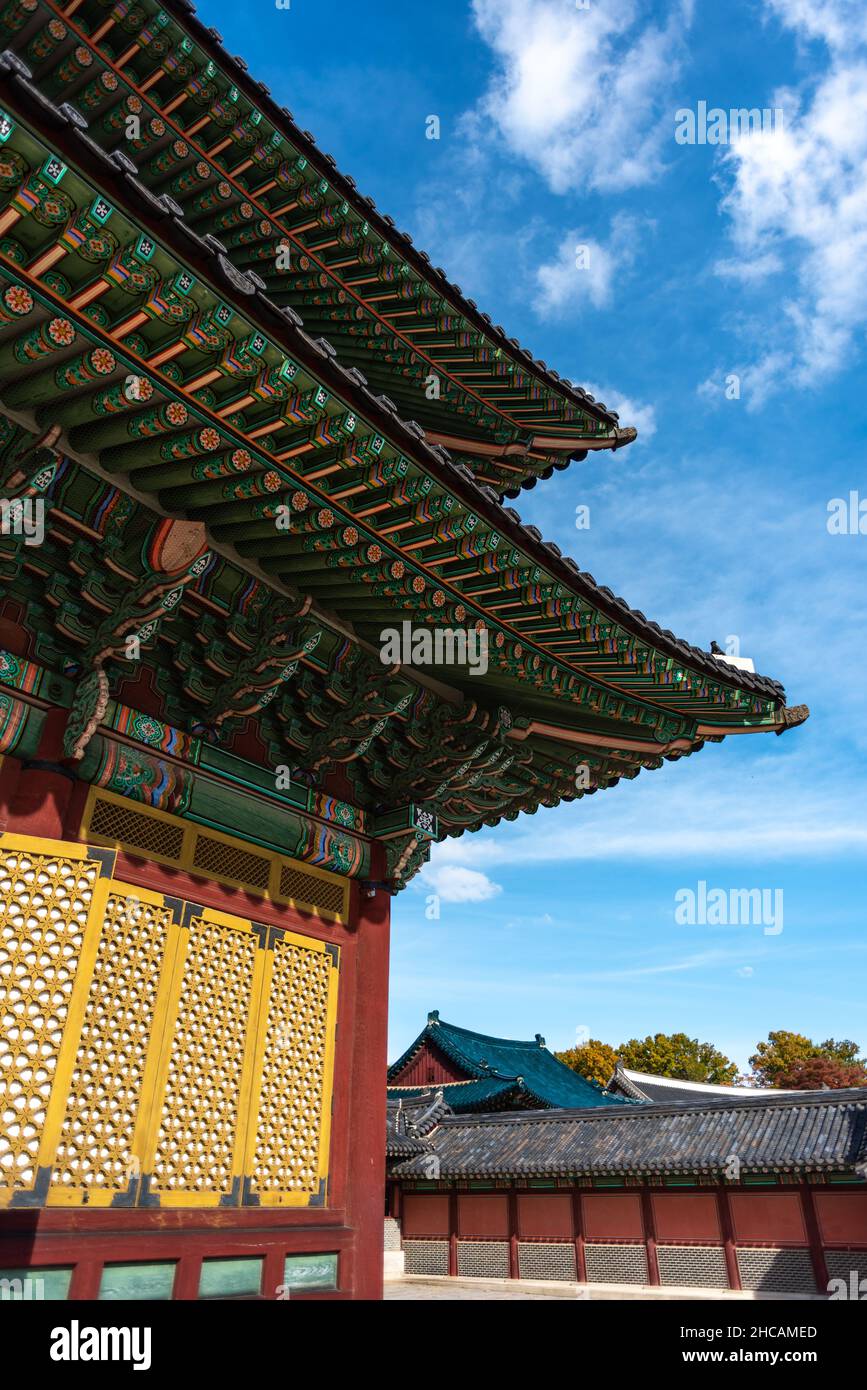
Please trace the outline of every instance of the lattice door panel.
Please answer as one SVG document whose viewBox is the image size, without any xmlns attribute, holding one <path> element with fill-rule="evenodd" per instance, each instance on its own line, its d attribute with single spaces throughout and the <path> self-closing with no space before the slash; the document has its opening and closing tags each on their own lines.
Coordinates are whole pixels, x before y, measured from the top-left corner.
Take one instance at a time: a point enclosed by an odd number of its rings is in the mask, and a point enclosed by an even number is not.
<svg viewBox="0 0 867 1390">
<path fill-rule="evenodd" d="M 98 934 L 88 927 L 93 901 L 104 867 L 99 858 L 90 858 L 84 847 L 4 835 L 0 841 L 0 1204 L 42 1205 L 53 1159 L 50 1123 L 64 1099 L 58 1081 L 71 1036 L 76 1036 Z"/>
<path fill-rule="evenodd" d="M 253 1076 L 255 1029 L 250 1027 L 260 1008 L 264 960 L 258 931 L 250 922 L 210 910 L 189 917 L 182 931 L 169 1011 L 170 1040 L 160 1067 L 158 1127 L 146 1158 L 142 1202 L 170 1206 L 236 1205 L 240 1199 L 245 1133 Z"/>
<path fill-rule="evenodd" d="M 266 1205 L 318 1205 L 325 1201 L 329 1145 L 334 1032 L 337 1006 L 338 949 L 309 938 L 271 930 L 268 935 L 265 984 L 255 1071 L 258 1087 L 251 1113 L 250 1147 L 246 1164 L 245 1201 Z"/>
<path fill-rule="evenodd" d="M 81 1204 L 123 1206 L 136 1203 L 169 993 L 171 961 L 177 946 L 178 930 L 176 922 L 178 904 L 165 905 L 163 896 L 117 883 L 99 885 L 93 911 L 98 939 L 77 1048 L 61 1078 L 67 1106 L 57 1118 L 58 1135 L 48 1205 Z"/>
<path fill-rule="evenodd" d="M 339 950 L 334 945 L 189 904 L 113 880 L 114 851 L 0 834 L 0 1206 L 112 1206 L 321 1205 L 326 1201 L 334 1058 Z"/>
</svg>

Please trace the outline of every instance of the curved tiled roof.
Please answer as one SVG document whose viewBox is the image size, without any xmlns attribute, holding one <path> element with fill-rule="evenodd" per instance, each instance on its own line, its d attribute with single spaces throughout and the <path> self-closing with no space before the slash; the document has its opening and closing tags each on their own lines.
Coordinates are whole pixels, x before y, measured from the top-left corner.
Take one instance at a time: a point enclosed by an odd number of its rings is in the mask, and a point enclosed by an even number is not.
<svg viewBox="0 0 867 1390">
<path fill-rule="evenodd" d="M 24 107 L 49 121 L 68 144 L 83 173 L 99 186 L 116 187 L 134 212 L 146 221 L 157 219 L 185 248 L 185 260 L 202 282 L 234 290 L 275 343 L 285 344 L 307 368 L 315 371 L 335 395 L 348 401 L 376 428 L 392 438 L 464 506 L 536 565 L 604 618 L 616 624 L 614 639 L 619 629 L 646 643 L 651 649 L 722 686 L 727 686 L 773 702 L 784 716 L 778 722 L 777 732 L 806 718 L 804 706 L 783 712 L 785 690 L 779 681 L 731 666 L 659 626 L 565 556 L 555 543 L 545 541 L 536 527 L 524 524 L 515 509 L 503 505 L 495 489 L 477 481 L 471 470 L 438 444 L 430 442 L 420 424 L 402 418 L 392 400 L 369 386 L 362 370 L 341 364 L 337 350 L 326 338 L 306 332 L 302 319 L 291 307 L 278 305 L 268 294 L 260 277 L 253 271 L 235 269 L 217 238 L 194 231 L 179 205 L 166 194 L 155 196 L 141 179 L 138 168 L 123 151 L 105 152 L 85 130 L 83 118 L 69 103 L 52 104 L 31 80 L 28 68 L 14 52 L 3 53 L 0 71 Z M 532 631 L 523 632 L 522 639 L 531 650 Z M 673 708 L 690 709 L 688 695 Z M 223 420 L 222 430 L 231 439 L 230 425 Z M 321 500 L 337 507 L 326 493 Z M 362 530 L 362 524 L 354 515 L 349 518 Z"/>
<path fill-rule="evenodd" d="M 438 1012 L 432 1011 L 425 1028 L 403 1055 L 389 1068 L 388 1076 L 392 1084 L 389 1095 L 394 1097 L 404 1090 L 394 1087 L 395 1080 L 427 1040 L 462 1070 L 472 1087 L 459 1083 L 443 1086 L 444 1096 L 453 1109 L 469 1109 L 504 1098 L 511 1090 L 526 1104 L 534 1098 L 542 1105 L 552 1107 L 592 1107 L 627 1104 L 622 1097 L 610 1095 L 600 1086 L 573 1071 L 549 1052 L 541 1035 L 530 1041 L 503 1039 L 475 1033 L 440 1020 Z M 421 1088 L 410 1087 L 414 1095 L 420 1094 Z"/>
<path fill-rule="evenodd" d="M 166 0 L 165 11 L 176 14 L 180 23 L 266 118 L 290 143 L 293 149 L 305 158 L 318 177 L 324 177 L 332 189 L 380 236 L 413 271 L 507 358 L 529 372 L 551 392 L 583 410 L 624 436 L 620 443 L 627 443 L 635 431 L 618 431 L 619 415 L 537 358 L 478 307 L 424 251 L 417 249 L 410 234 L 400 231 L 390 216 L 380 211 L 372 198 L 361 194 L 354 179 L 340 171 L 334 158 L 319 148 L 312 133 L 297 126 L 292 111 L 276 102 L 266 84 L 252 78 L 244 59 L 227 51 L 218 30 L 198 19 L 192 0 Z M 524 480 L 522 486 L 534 486 L 535 476 Z M 555 466 L 567 465 L 568 459 Z"/>
<path fill-rule="evenodd" d="M 598 1109 L 524 1112 L 445 1118 L 431 1136 L 441 1178 L 561 1177 L 668 1174 L 719 1174 L 737 1158 L 742 1173 L 775 1172 L 851 1172 L 863 1163 L 867 1133 L 867 1087 L 848 1090 L 768 1096 L 763 1103 L 736 1100 L 672 1106 L 660 1104 Z M 422 1176 L 411 1159 L 395 1169 L 400 1177 Z"/>
<path fill-rule="evenodd" d="M 416 1094 L 388 1099 L 386 1113 L 386 1156 L 390 1159 L 431 1152 L 432 1146 L 426 1137 L 444 1117 L 452 1113 L 448 1105 L 444 1100 L 442 1090 L 429 1088 Z"/>
<path fill-rule="evenodd" d="M 618 1061 L 614 1074 L 608 1084 L 608 1089 L 636 1100 L 669 1103 L 701 1103 L 716 1099 L 734 1099 L 740 1101 L 765 1100 L 771 1095 L 805 1095 L 804 1091 L 782 1090 L 756 1087 L 724 1085 L 694 1082 L 649 1074 L 623 1067 Z"/>
</svg>

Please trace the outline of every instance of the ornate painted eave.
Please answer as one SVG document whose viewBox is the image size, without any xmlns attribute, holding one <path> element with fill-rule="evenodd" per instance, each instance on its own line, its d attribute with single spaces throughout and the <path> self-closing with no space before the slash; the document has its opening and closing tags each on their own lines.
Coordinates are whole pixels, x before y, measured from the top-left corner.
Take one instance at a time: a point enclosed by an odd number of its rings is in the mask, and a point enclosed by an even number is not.
<svg viewBox="0 0 867 1390">
<path fill-rule="evenodd" d="M 338 765 L 389 851 L 389 875 L 398 885 L 420 864 L 428 841 L 603 788 L 731 733 L 783 730 L 806 717 L 775 681 L 731 668 L 656 626 L 543 541 L 498 495 L 352 368 L 239 255 L 248 218 L 162 117 L 147 119 L 138 142 L 122 137 L 130 107 L 116 77 L 64 19 L 37 29 L 43 0 L 21 0 L 3 15 L 23 17 L 12 38 L 38 71 L 38 88 L 18 55 L 0 55 L 8 115 L 0 127 L 0 398 L 7 417 L 0 482 L 7 497 L 42 497 L 49 506 L 49 539 L 44 555 L 14 536 L 2 539 L 8 582 L 54 632 L 45 669 L 70 670 L 91 701 L 80 732 L 90 740 L 109 698 L 116 698 L 118 630 L 105 631 L 104 614 L 127 601 L 129 623 L 152 623 L 151 592 L 180 595 L 154 632 L 161 693 L 185 737 L 201 726 L 218 742 L 254 721 L 271 756 L 308 779 Z M 481 630 L 489 640 L 486 670 L 472 674 L 444 656 L 420 668 L 379 661 L 383 631 L 406 623 L 414 630 Z M 154 568 L 148 554 L 162 519 L 182 519 L 190 563 L 209 550 L 208 573 L 196 576 L 180 563 Z M 94 610 L 103 614 L 99 650 L 91 629 Z"/>
<path fill-rule="evenodd" d="M 636 437 L 634 430 L 620 428 L 616 414 L 539 362 L 461 293 L 357 187 L 270 96 L 265 86 L 250 79 L 244 61 L 225 52 L 218 32 L 199 23 L 185 5 L 137 5 L 120 12 L 79 3 L 34 5 L 24 0 L 14 9 L 16 48 L 53 90 L 84 98 L 78 108 L 117 113 L 117 98 L 151 130 L 155 121 L 176 152 L 175 158 L 141 170 L 143 179 L 185 202 L 199 197 L 210 175 L 221 191 L 213 204 L 220 216 L 234 216 L 235 261 L 265 275 L 269 291 L 302 314 L 311 331 L 325 331 L 339 346 L 343 360 L 363 368 L 372 384 L 393 394 L 402 412 L 417 418 L 425 428 L 467 440 L 467 451 L 457 453 L 485 481 L 510 497 L 595 448 L 616 448 Z M 291 277 L 273 271 L 279 247 L 286 246 L 296 258 L 296 273 Z M 495 446 L 484 461 L 479 457 L 478 443 Z M 52 25 L 55 35 L 35 41 L 32 37 Z"/>
</svg>

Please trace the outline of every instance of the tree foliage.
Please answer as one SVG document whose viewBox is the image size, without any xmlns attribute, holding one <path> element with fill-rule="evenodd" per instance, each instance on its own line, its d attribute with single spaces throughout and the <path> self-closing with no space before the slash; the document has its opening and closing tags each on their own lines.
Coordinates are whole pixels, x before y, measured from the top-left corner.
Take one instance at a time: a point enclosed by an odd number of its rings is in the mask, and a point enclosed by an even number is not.
<svg viewBox="0 0 867 1390">
<path fill-rule="evenodd" d="M 821 1088 L 838 1089 L 849 1087 L 867 1086 L 867 1066 L 859 1061 L 844 1062 L 830 1056 L 816 1056 L 794 1062 L 789 1069 L 778 1074 L 775 1085 L 782 1089 L 808 1090 Z"/>
<path fill-rule="evenodd" d="M 554 1054 L 557 1058 L 579 1074 L 604 1086 L 611 1080 L 616 1066 L 617 1054 L 613 1047 L 596 1039 L 590 1039 L 584 1044 Z"/>
<path fill-rule="evenodd" d="M 626 1068 L 687 1081 L 721 1084 L 731 1084 L 738 1073 L 737 1065 L 710 1043 L 702 1042 L 683 1033 L 666 1034 L 659 1033 L 646 1036 L 643 1040 L 632 1039 L 617 1049 L 620 1059 Z"/>
<path fill-rule="evenodd" d="M 863 1070 L 864 1064 L 859 1062 L 859 1045 L 850 1039 L 837 1040 L 830 1038 L 819 1044 L 802 1034 L 781 1030 L 769 1032 L 767 1041 L 759 1042 L 755 1053 L 750 1059 L 755 1085 L 787 1089 L 808 1089 L 807 1083 L 797 1084 L 783 1078 L 807 1075 L 819 1075 L 822 1068 L 805 1068 L 807 1063 L 828 1062 L 831 1068 L 827 1073 L 828 1077 L 846 1074 L 857 1076 L 859 1065 Z M 858 1080 L 829 1082 L 825 1084 L 837 1086 L 864 1084 Z"/>
</svg>

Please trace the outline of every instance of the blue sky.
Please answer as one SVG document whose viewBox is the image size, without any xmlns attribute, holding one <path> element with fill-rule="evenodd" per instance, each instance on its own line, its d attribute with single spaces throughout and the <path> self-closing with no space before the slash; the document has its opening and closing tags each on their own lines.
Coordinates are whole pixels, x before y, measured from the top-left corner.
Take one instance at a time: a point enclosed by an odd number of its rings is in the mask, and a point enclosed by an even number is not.
<svg viewBox="0 0 867 1390">
<path fill-rule="evenodd" d="M 395 1 L 293 0 L 288 10 L 204 0 L 199 11 L 375 202 L 508 332 L 640 428 L 639 442 L 615 455 L 595 454 L 518 501 L 520 514 L 633 605 L 698 646 L 735 636 L 758 670 L 784 681 L 790 702 L 811 705 L 810 723 L 784 736 L 734 739 L 608 792 L 436 848 L 429 870 L 394 902 L 389 1054 L 398 1055 L 434 1007 L 456 1023 L 511 1037 L 544 1033 L 552 1047 L 568 1046 L 584 1033 L 611 1041 L 676 1029 L 715 1043 L 743 1067 L 757 1040 L 776 1028 L 855 1038 L 867 1050 L 867 911 L 864 696 L 867 535 L 830 536 L 827 503 L 857 489 L 867 499 L 865 353 L 867 318 L 867 6 L 859 0 L 589 0 L 446 0 L 429 7 Z M 701 881 L 724 888 L 783 889 L 784 928 L 676 926 L 673 895 Z M 677 110 L 711 107 L 781 110 L 773 129 L 719 146 L 675 143 Z M 574 529 L 576 505 L 590 505 L 590 530 Z M 425 919 L 427 895 L 440 894 L 440 920 Z M 440 117 L 441 139 L 425 139 L 426 117 Z M 577 246 L 589 247 L 586 269 L 575 268 Z M 739 399 L 726 397 L 730 377 L 739 377 Z"/>
</svg>

